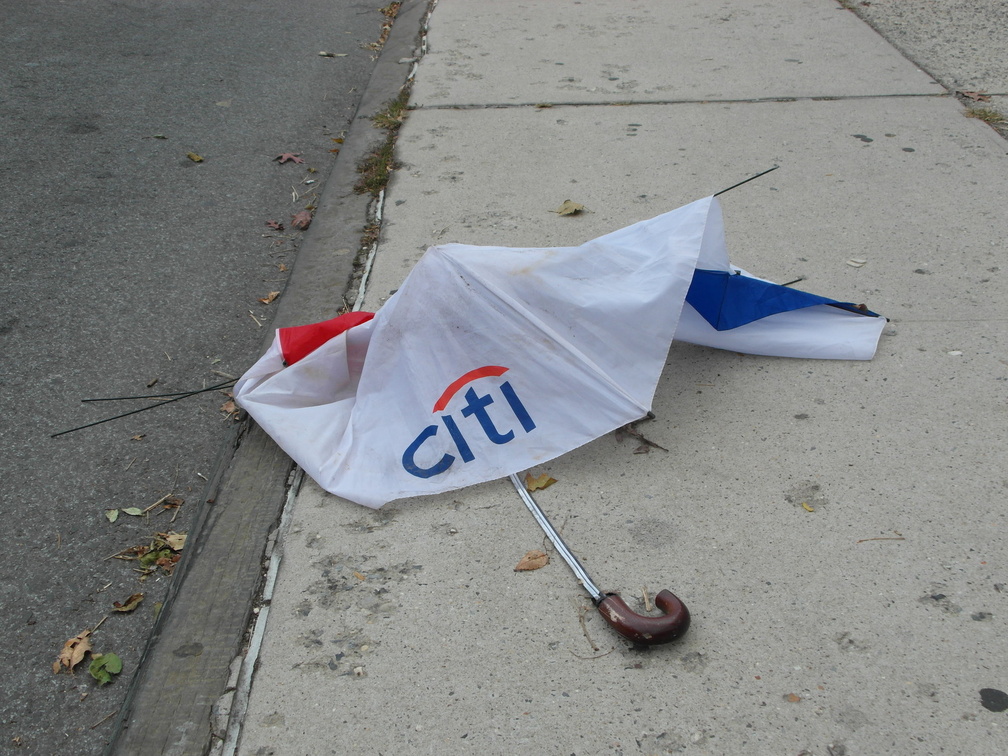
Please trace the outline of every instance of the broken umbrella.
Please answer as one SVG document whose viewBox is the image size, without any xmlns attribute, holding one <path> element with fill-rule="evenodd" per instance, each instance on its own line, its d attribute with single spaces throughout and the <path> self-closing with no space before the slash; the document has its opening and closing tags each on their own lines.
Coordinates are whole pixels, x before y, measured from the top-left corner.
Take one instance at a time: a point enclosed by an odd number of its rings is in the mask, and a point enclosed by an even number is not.
<svg viewBox="0 0 1008 756">
<path fill-rule="evenodd" d="M 236 383 L 235 398 L 297 463 L 327 491 L 375 509 L 393 499 L 438 493 L 510 475 L 555 458 L 647 414 L 673 339 L 753 354 L 844 359 L 871 359 L 886 320 L 864 308 L 775 285 L 729 264 L 719 201 L 713 196 L 573 247 L 521 249 L 450 244 L 429 249 L 400 288 L 375 315 L 357 312 L 315 325 L 280 329 L 270 350 Z M 677 599 L 661 604 L 665 618 L 636 617 L 665 624 L 660 640 L 646 630 L 637 642 L 660 642 L 682 634 L 689 617 Z M 620 629 L 603 608 L 608 596 L 582 579 L 605 618 Z M 674 629 L 669 618 L 682 612 Z"/>
</svg>

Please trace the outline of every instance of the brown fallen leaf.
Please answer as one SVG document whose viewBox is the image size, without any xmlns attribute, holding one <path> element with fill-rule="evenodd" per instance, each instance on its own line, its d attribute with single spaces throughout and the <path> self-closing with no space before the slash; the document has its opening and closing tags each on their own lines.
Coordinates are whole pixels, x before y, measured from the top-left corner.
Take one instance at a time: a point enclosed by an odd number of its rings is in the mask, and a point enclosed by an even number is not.
<svg viewBox="0 0 1008 756">
<path fill-rule="evenodd" d="M 281 231 L 285 230 L 285 226 L 281 222 L 274 220 L 268 220 L 265 225 L 270 228 L 276 230 Z"/>
<path fill-rule="evenodd" d="M 282 164 L 288 162 L 292 162 L 297 164 L 304 163 L 304 160 L 300 157 L 301 153 L 291 153 L 284 153 L 275 157 L 274 160 Z"/>
<path fill-rule="evenodd" d="M 280 262 L 277 267 L 280 272 L 285 272 L 288 270 L 288 266 L 284 263 Z"/>
<path fill-rule="evenodd" d="M 72 673 L 75 666 L 81 662 L 85 656 L 92 648 L 90 640 L 91 630 L 88 629 L 83 631 L 76 636 L 66 641 L 57 659 L 52 666 L 54 673 L 59 673 L 62 667 L 66 667 L 67 670 Z"/>
<path fill-rule="evenodd" d="M 170 576 L 177 563 L 180 559 L 181 555 L 176 553 L 169 557 L 162 557 L 156 560 L 155 565 L 161 568 L 164 574 Z"/>
<path fill-rule="evenodd" d="M 960 91 L 959 94 L 975 102 L 989 102 L 991 99 L 990 95 L 984 91 Z"/>
<path fill-rule="evenodd" d="M 258 299 L 264 304 L 270 304 L 280 295 L 280 291 L 270 291 L 266 297 Z"/>
<path fill-rule="evenodd" d="M 204 158 L 198 154 L 193 152 L 188 152 L 187 156 L 192 162 L 199 163 L 203 162 Z"/>
<path fill-rule="evenodd" d="M 574 215 L 585 211 L 585 206 L 566 199 L 554 212 L 562 216 Z"/>
<path fill-rule="evenodd" d="M 540 550 L 533 550 L 526 553 L 515 567 L 513 571 L 529 571 L 539 569 L 549 563 L 549 558 L 547 554 Z"/>
<path fill-rule="evenodd" d="M 787 702 L 793 703 L 797 703 L 801 701 L 801 697 L 793 693 L 789 693 L 784 697 Z"/>
<path fill-rule="evenodd" d="M 239 410 L 234 400 L 227 400 L 219 409 L 220 411 L 229 415 L 236 413 Z"/>
<path fill-rule="evenodd" d="M 144 593 L 136 593 L 127 598 L 125 602 L 113 602 L 114 611 L 124 613 L 133 612 L 142 601 L 144 597 Z"/>
<path fill-rule="evenodd" d="M 171 495 L 160 502 L 164 510 L 171 509 L 177 509 L 185 503 L 184 499 L 175 495 Z"/>
<path fill-rule="evenodd" d="M 150 547 L 146 545 L 137 545 L 139 546 L 130 547 L 116 554 L 110 556 L 105 559 L 115 558 L 128 561 L 137 560 L 146 554 L 150 551 Z"/>
<path fill-rule="evenodd" d="M 526 489 L 530 492 L 544 489 L 557 482 L 555 479 L 544 473 L 535 478 L 534 479 L 530 473 L 526 473 L 525 481 Z"/>
<path fill-rule="evenodd" d="M 312 220 L 312 215 L 310 210 L 304 210 L 292 215 L 291 225 L 296 228 L 303 230 L 306 230 L 309 226 Z"/>
<path fill-rule="evenodd" d="M 171 531 L 166 533 L 158 533 L 157 535 L 171 550 L 176 552 L 182 550 L 185 544 L 187 535 L 184 533 L 176 533 Z"/>
</svg>

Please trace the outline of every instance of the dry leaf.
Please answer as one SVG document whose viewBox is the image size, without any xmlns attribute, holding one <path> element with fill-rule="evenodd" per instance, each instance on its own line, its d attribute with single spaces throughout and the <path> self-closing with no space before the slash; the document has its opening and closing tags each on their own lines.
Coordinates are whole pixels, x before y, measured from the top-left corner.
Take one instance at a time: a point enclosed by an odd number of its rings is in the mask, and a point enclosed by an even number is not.
<svg viewBox="0 0 1008 756">
<path fill-rule="evenodd" d="M 534 479 L 530 473 L 526 473 L 525 481 L 526 489 L 530 492 L 544 489 L 557 482 L 555 479 L 544 473 L 535 478 Z"/>
<path fill-rule="evenodd" d="M 133 436 L 131 436 L 131 440 L 135 441 L 139 441 L 143 439 L 144 438 L 146 434 L 137 434 Z"/>
<path fill-rule="evenodd" d="M 174 554 L 170 557 L 162 557 L 156 560 L 155 565 L 161 568 L 165 575 L 171 575 L 175 566 L 182 556 L 179 554 Z"/>
<path fill-rule="evenodd" d="M 278 264 L 278 270 L 281 272 L 285 272 L 289 269 L 288 268 L 286 264 L 282 262 Z"/>
<path fill-rule="evenodd" d="M 198 154 L 192 152 L 188 152 L 187 156 L 192 162 L 199 163 L 203 162 L 204 158 Z"/>
<path fill-rule="evenodd" d="M 228 400 L 219 408 L 221 412 L 223 412 L 229 415 L 237 412 L 238 408 L 234 400 Z"/>
<path fill-rule="evenodd" d="M 183 505 L 185 501 L 183 498 L 174 495 L 170 495 L 160 503 L 164 509 L 174 509 Z"/>
<path fill-rule="evenodd" d="M 158 535 L 171 550 L 176 552 L 182 550 L 186 541 L 186 533 L 181 533 L 169 532 L 167 533 L 159 533 Z"/>
<path fill-rule="evenodd" d="M 274 220 L 269 220 L 266 222 L 266 226 L 272 229 L 280 231 L 286 230 L 284 226 L 281 222 Z"/>
<path fill-rule="evenodd" d="M 539 569 L 549 563 L 549 557 L 545 552 L 538 550 L 534 550 L 526 553 L 515 567 L 513 571 L 529 571 Z"/>
<path fill-rule="evenodd" d="M 959 94 L 975 102 L 989 102 L 991 99 L 990 95 L 984 91 L 960 91 Z"/>
<path fill-rule="evenodd" d="M 585 207 L 582 205 L 569 200 L 565 200 L 554 212 L 562 216 L 574 215 L 585 211 Z"/>
<path fill-rule="evenodd" d="M 305 231 L 309 226 L 312 220 L 312 216 L 310 210 L 303 210 L 293 215 L 292 218 L 291 225 L 294 227 Z"/>
<path fill-rule="evenodd" d="M 274 160 L 282 164 L 289 162 L 293 162 L 297 164 L 304 163 L 304 160 L 300 157 L 301 153 L 291 153 L 284 153 L 275 157 Z"/>
<path fill-rule="evenodd" d="M 125 602 L 121 603 L 117 601 L 113 603 L 114 611 L 126 613 L 134 611 L 144 598 L 144 593 L 136 593 L 127 598 Z"/>
<path fill-rule="evenodd" d="M 131 516 L 139 516 L 143 515 L 143 511 L 137 507 L 130 507 L 128 508 L 123 508 L 121 511 L 125 514 Z"/>
<path fill-rule="evenodd" d="M 264 304 L 270 304 L 280 295 L 280 291 L 270 291 L 267 296 L 258 300 Z"/>
<path fill-rule="evenodd" d="M 66 641 L 63 648 L 58 657 L 52 666 L 54 673 L 59 673 L 62 667 L 66 667 L 68 671 L 73 672 L 74 667 L 82 661 L 84 657 L 92 648 L 89 638 L 91 634 L 91 630 L 89 629 L 82 632 L 76 636 Z"/>
</svg>

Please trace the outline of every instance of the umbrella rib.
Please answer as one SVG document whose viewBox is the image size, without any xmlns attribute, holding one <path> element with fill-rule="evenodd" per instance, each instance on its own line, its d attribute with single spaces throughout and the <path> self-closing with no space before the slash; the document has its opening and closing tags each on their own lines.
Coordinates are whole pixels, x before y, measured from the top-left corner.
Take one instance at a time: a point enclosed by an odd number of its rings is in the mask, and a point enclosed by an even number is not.
<svg viewBox="0 0 1008 756">
<path fill-rule="evenodd" d="M 532 324 L 555 343 L 589 368 L 593 374 L 601 380 L 610 388 L 643 413 L 647 412 L 649 408 L 640 404 L 591 359 L 539 318 L 519 301 L 507 295 L 486 281 L 480 276 L 467 268 L 465 272 L 472 281 L 477 282 L 489 293 L 505 304 L 513 311 Z"/>
</svg>

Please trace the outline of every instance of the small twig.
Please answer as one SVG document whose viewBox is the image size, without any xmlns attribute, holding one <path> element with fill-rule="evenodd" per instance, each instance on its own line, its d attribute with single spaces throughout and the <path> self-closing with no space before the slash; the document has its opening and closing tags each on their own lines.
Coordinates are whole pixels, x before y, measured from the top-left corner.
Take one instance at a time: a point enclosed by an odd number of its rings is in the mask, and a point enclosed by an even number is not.
<svg viewBox="0 0 1008 756">
<path fill-rule="evenodd" d="M 91 631 L 92 634 L 95 633 L 108 618 L 109 615 L 107 615 L 101 619 L 95 626 Z"/>
<path fill-rule="evenodd" d="M 642 443 L 654 448 L 667 452 L 670 450 L 648 439 L 634 427 L 638 421 L 633 422 L 622 427 L 620 430 L 628 434 Z"/>
<path fill-rule="evenodd" d="M 571 650 L 570 653 L 579 659 L 586 660 L 593 660 L 602 658 L 612 653 L 615 649 L 615 646 L 608 651 L 604 653 L 595 656 L 587 657 L 579 655 Z M 598 651 L 597 647 L 595 650 Z"/>
<path fill-rule="evenodd" d="M 251 310 L 248 311 L 250 316 L 254 321 L 257 325 L 257 326 L 261 328 L 262 327 L 262 323 L 257 319 Z"/>
<path fill-rule="evenodd" d="M 597 652 L 601 649 L 595 645 L 588 632 L 586 625 L 585 617 L 588 610 L 583 607 L 579 607 L 578 616 L 579 614 L 579 621 L 584 635 L 586 639 L 593 651 Z"/>
<path fill-rule="evenodd" d="M 136 461 L 139 457 L 134 457 L 127 466 L 124 471 L 128 471 Z"/>
<path fill-rule="evenodd" d="M 642 586 L 642 592 L 645 610 L 645 611 L 649 612 L 652 610 L 652 606 L 647 590 L 646 586 Z"/>
<path fill-rule="evenodd" d="M 94 729 L 110 719 L 120 711 L 117 709 L 112 712 L 105 717 L 101 720 L 93 725 L 91 725 L 89 729 Z"/>
<path fill-rule="evenodd" d="M 855 542 L 857 543 L 861 543 L 869 541 L 903 541 L 907 540 L 903 537 L 873 537 L 871 538 L 860 539 Z"/>
<path fill-rule="evenodd" d="M 238 379 L 234 376 L 224 372 L 216 370 L 212 370 L 211 372 L 216 375 L 222 377 L 232 380 L 237 381 Z"/>
<path fill-rule="evenodd" d="M 160 505 L 169 499 L 174 493 L 167 494 L 157 501 L 143 510 L 142 509 L 142 514 L 146 514 L 146 513 Z"/>
<path fill-rule="evenodd" d="M 805 280 L 805 276 L 799 276 L 799 277 L 786 283 L 782 284 L 781 285 L 785 287 L 790 286 L 794 284 L 802 281 Z"/>
</svg>

